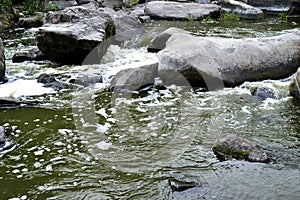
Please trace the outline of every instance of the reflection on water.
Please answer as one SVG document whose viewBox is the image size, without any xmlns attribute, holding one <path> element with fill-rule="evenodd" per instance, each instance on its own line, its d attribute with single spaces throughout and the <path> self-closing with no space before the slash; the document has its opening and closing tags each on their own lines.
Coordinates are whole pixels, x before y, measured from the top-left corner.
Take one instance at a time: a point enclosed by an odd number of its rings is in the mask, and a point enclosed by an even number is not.
<svg viewBox="0 0 300 200">
<path fill-rule="evenodd" d="M 121 67 L 125 68 L 156 61 L 155 54 L 148 54 L 144 48 L 123 49 L 112 46 L 102 65 L 90 66 L 63 66 L 55 69 L 44 63 L 28 63 L 14 64 L 7 60 L 8 74 L 11 81 L 15 79 L 27 79 L 31 81 L 44 72 L 57 75 L 58 79 L 69 85 L 69 89 L 56 93 L 22 98 L 38 102 L 33 106 L 24 106 L 0 109 L 0 125 L 7 127 L 7 135 L 12 144 L 4 151 L 0 152 L 0 179 L 1 199 L 17 198 L 22 199 L 237 199 L 300 199 L 299 169 L 300 157 L 299 127 L 300 107 L 288 94 L 289 79 L 275 81 L 271 80 L 244 84 L 239 87 L 211 92 L 196 92 L 172 86 L 163 90 L 152 89 L 140 95 L 134 94 L 119 95 L 105 89 L 112 77 Z M 202 22 L 181 22 L 154 22 L 145 25 L 146 30 L 152 29 L 141 40 L 141 44 L 166 27 L 175 25 L 184 27 L 199 35 L 215 35 L 225 37 L 237 37 L 275 35 L 286 29 L 296 28 L 294 24 L 282 25 L 271 22 L 269 23 L 256 22 L 235 24 L 235 28 L 225 27 L 219 22 L 206 24 Z M 249 163 L 242 161 L 234 161 L 218 162 L 210 147 L 222 133 L 234 133 L 257 143 L 278 158 L 276 163 Z M 21 41 L 31 38 L 30 31 L 22 32 L 17 31 L 13 38 L 5 38 L 7 59 L 18 49 L 26 49 L 33 43 L 25 44 Z M 171 191 L 167 181 L 169 177 L 202 183 L 202 187 L 197 187 L 180 193 Z M 104 83 L 92 84 L 87 87 L 72 87 L 68 82 L 73 78 L 102 75 Z M 279 98 L 261 101 L 251 95 L 250 90 L 258 86 L 272 89 Z"/>
</svg>

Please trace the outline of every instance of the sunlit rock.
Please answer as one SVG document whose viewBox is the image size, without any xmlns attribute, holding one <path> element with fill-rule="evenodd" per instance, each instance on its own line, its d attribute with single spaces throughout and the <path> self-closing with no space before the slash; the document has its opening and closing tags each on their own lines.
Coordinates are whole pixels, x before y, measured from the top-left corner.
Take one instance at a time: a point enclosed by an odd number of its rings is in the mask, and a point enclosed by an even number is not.
<svg viewBox="0 0 300 200">
<path fill-rule="evenodd" d="M 165 1 L 155 1 L 147 3 L 147 4 L 145 8 L 145 14 L 148 15 L 153 19 L 175 20 L 201 20 L 206 17 L 210 17 L 215 18 L 219 16 L 220 14 L 220 8 L 218 5 L 214 4 L 208 4 L 188 3 L 184 3 Z"/>
<path fill-rule="evenodd" d="M 165 48 L 166 47 L 166 43 L 169 38 L 173 35 L 177 33 L 187 33 L 188 35 L 188 32 L 182 29 L 177 28 L 173 27 L 171 27 L 159 34 L 154 38 L 152 39 L 147 48 L 148 51 L 151 52 L 157 52 Z"/>
<path fill-rule="evenodd" d="M 115 42 L 115 43 L 119 44 L 127 40 L 129 40 L 138 35 L 140 35 L 144 33 L 144 31 L 141 23 L 137 16 L 130 15 L 129 16 L 127 12 L 123 11 L 119 11 L 117 12 L 110 8 L 99 8 L 98 11 L 105 14 L 109 15 L 113 20 L 116 29 L 116 33 L 112 39 L 111 37 L 111 42 Z"/>
<path fill-rule="evenodd" d="M 109 42 L 105 42 L 107 38 L 112 37 L 115 33 L 115 26 L 111 17 L 98 11 L 96 7 L 92 4 L 85 4 L 88 6 L 77 6 L 64 9 L 60 11 L 47 13 L 45 20 L 45 24 L 40 28 L 36 35 L 37 45 L 47 58 L 62 64 L 81 64 L 90 52 L 97 46 L 97 59 L 90 62 L 99 62 L 109 46 Z"/>
<path fill-rule="evenodd" d="M 255 81 L 267 79 L 277 79 L 287 77 L 292 73 L 296 71 L 300 63 L 300 35 L 296 33 L 289 33 L 278 36 L 261 38 L 248 38 L 240 39 L 209 37 L 197 37 L 187 34 L 175 34 L 166 42 L 166 48 L 158 53 L 159 65 L 159 74 L 167 74 L 168 80 L 172 80 L 170 71 L 174 71 L 183 75 L 188 82 L 194 87 L 206 87 L 210 90 L 217 89 L 221 89 L 224 85 L 230 87 L 239 85 L 246 81 Z"/>
<path fill-rule="evenodd" d="M 247 140 L 243 139 L 236 135 L 222 135 L 218 140 L 213 146 L 212 148 L 214 153 L 215 153 L 219 160 L 223 161 L 228 160 L 233 158 L 238 159 L 242 159 L 253 162 L 267 162 L 269 159 L 267 153 L 255 144 Z"/>
<path fill-rule="evenodd" d="M 156 63 L 154 64 L 148 65 L 136 68 L 130 68 L 122 70 L 116 75 L 112 81 L 111 86 L 111 90 L 118 91 L 136 91 L 151 85 L 154 85 L 155 79 L 157 76 L 157 72 L 158 64 Z"/>
<path fill-rule="evenodd" d="M 218 0 L 218 5 L 220 5 L 222 10 L 227 12 L 231 12 L 239 16 L 240 18 L 245 19 L 253 20 L 256 19 L 261 19 L 263 16 L 263 12 L 261 9 L 257 8 L 254 7 L 242 2 L 233 0 L 220 0 L 219 2 Z"/>
<path fill-rule="evenodd" d="M 0 83 L 5 81 L 5 69 L 6 71 L 5 63 L 4 48 L 3 43 L 0 37 Z"/>
</svg>

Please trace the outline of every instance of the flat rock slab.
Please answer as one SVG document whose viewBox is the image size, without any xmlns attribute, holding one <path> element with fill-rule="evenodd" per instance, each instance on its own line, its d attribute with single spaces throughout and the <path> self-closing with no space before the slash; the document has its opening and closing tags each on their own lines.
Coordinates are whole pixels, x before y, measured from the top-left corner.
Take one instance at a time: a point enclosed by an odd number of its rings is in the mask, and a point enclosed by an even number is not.
<svg viewBox="0 0 300 200">
<path fill-rule="evenodd" d="M 209 4 L 187 3 L 171 2 L 167 1 L 155 1 L 147 3 L 147 4 L 145 8 L 145 14 L 150 16 L 153 19 L 175 20 L 201 20 L 206 17 L 209 16 L 213 18 L 217 18 L 220 14 L 220 8 L 218 5 L 214 4 Z"/>
<path fill-rule="evenodd" d="M 278 36 L 262 38 L 250 38 L 238 39 L 211 37 L 197 37 L 187 34 L 181 34 L 177 33 L 170 37 L 166 44 L 166 48 L 158 53 L 159 65 L 159 74 L 162 79 L 167 85 L 172 84 L 179 85 L 175 82 L 171 82 L 177 80 L 176 74 L 182 75 L 189 83 L 192 87 L 207 87 L 209 90 L 220 89 L 226 86 L 230 87 L 239 85 L 246 81 L 255 81 L 267 79 L 277 79 L 286 77 L 295 72 L 300 64 L 300 34 L 296 32 L 294 33 L 289 33 Z M 172 78 L 172 72 L 176 72 L 174 75 Z"/>
</svg>

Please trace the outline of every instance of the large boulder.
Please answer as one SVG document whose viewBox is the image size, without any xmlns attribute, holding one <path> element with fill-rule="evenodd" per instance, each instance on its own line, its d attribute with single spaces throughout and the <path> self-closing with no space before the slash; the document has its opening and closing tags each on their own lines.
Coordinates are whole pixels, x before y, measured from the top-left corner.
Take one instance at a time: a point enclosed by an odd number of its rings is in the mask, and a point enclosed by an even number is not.
<svg viewBox="0 0 300 200">
<path fill-rule="evenodd" d="M 220 8 L 218 5 L 214 4 L 209 4 L 187 3 L 172 2 L 166 1 L 154 1 L 147 3 L 147 4 L 145 8 L 145 14 L 150 16 L 153 19 L 177 20 L 201 20 L 206 17 L 211 16 L 209 17 L 215 18 L 219 16 L 220 14 Z"/>
<path fill-rule="evenodd" d="M 238 159 L 242 159 L 253 162 L 266 162 L 270 160 L 270 159 L 267 154 L 263 149 L 252 142 L 249 141 L 239 137 L 239 136 L 231 134 L 227 135 L 222 135 L 218 140 L 212 147 L 213 151 L 216 155 L 219 160 L 222 161 L 228 160 L 233 158 Z"/>
<path fill-rule="evenodd" d="M 98 48 L 96 57 L 97 57 L 96 61 L 99 62 L 102 57 L 105 53 L 109 45 L 109 42 L 105 42 L 106 39 L 112 37 L 115 33 L 115 26 L 111 17 L 97 10 L 97 7 L 92 4 L 84 4 L 87 6 L 80 6 L 70 7 L 60 11 L 47 13 L 45 20 L 45 24 L 40 28 L 36 35 L 37 45 L 47 58 L 63 64 L 81 64 L 89 53 L 97 46 Z"/>
<path fill-rule="evenodd" d="M 262 38 L 250 38 L 238 39 L 211 37 L 197 37 L 187 34 L 175 34 L 166 42 L 166 48 L 158 53 L 159 65 L 159 73 L 163 81 L 165 80 L 170 81 L 177 79 L 176 75 L 180 74 L 194 87 L 207 87 L 211 90 L 215 89 L 219 89 L 224 86 L 236 86 L 241 84 L 246 81 L 254 81 L 268 79 L 276 79 L 286 77 L 297 70 L 300 64 L 300 35 L 295 33 L 288 33 L 278 36 Z M 176 72 L 173 77 L 171 77 L 172 72 Z M 173 84 L 172 82 L 167 84 Z"/>
<path fill-rule="evenodd" d="M 263 17 L 263 12 L 261 9 L 257 8 L 254 7 L 242 2 L 233 0 L 222 0 L 218 1 L 218 5 L 220 5 L 222 10 L 222 11 L 229 12 L 236 14 L 243 19 L 247 19 L 251 20 L 260 19 Z"/>
<path fill-rule="evenodd" d="M 300 100 L 300 68 L 298 68 L 297 72 L 294 74 L 291 80 L 289 88 L 290 95 L 294 97 L 295 99 Z"/>
<path fill-rule="evenodd" d="M 182 29 L 177 28 L 173 27 L 171 27 L 159 34 L 151 40 L 147 48 L 148 51 L 151 52 L 158 52 L 166 47 L 166 43 L 169 38 L 173 35 L 177 33 L 188 33 L 188 32 Z"/>
<path fill-rule="evenodd" d="M 124 5 L 124 4 L 123 0 L 103 0 L 102 5 L 103 6 L 111 8 L 115 10 L 120 10 Z"/>
<path fill-rule="evenodd" d="M 5 63 L 4 48 L 3 43 L 0 37 L 0 83 L 5 81 L 5 69 L 6 71 Z"/>
<path fill-rule="evenodd" d="M 132 15 L 128 15 L 125 11 L 121 11 L 123 10 L 117 12 L 110 8 L 98 8 L 99 11 L 108 15 L 112 18 L 115 25 L 116 30 L 116 34 L 115 34 L 112 43 L 113 41 L 118 44 L 130 39 L 136 36 L 144 33 L 143 27 L 142 24 L 138 18 L 138 17 Z"/>
</svg>

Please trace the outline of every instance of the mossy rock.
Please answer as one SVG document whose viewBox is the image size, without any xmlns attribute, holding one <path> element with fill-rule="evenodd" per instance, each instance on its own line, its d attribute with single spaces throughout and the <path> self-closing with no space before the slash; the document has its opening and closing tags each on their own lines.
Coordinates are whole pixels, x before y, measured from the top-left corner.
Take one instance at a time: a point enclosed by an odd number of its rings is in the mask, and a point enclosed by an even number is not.
<svg viewBox="0 0 300 200">
<path fill-rule="evenodd" d="M 267 153 L 255 144 L 247 140 L 241 138 L 236 135 L 230 134 L 228 135 L 222 135 L 216 143 L 212 146 L 213 151 L 219 160 L 222 161 L 233 159 L 246 160 L 252 162 L 268 162 L 269 160 Z"/>
</svg>

